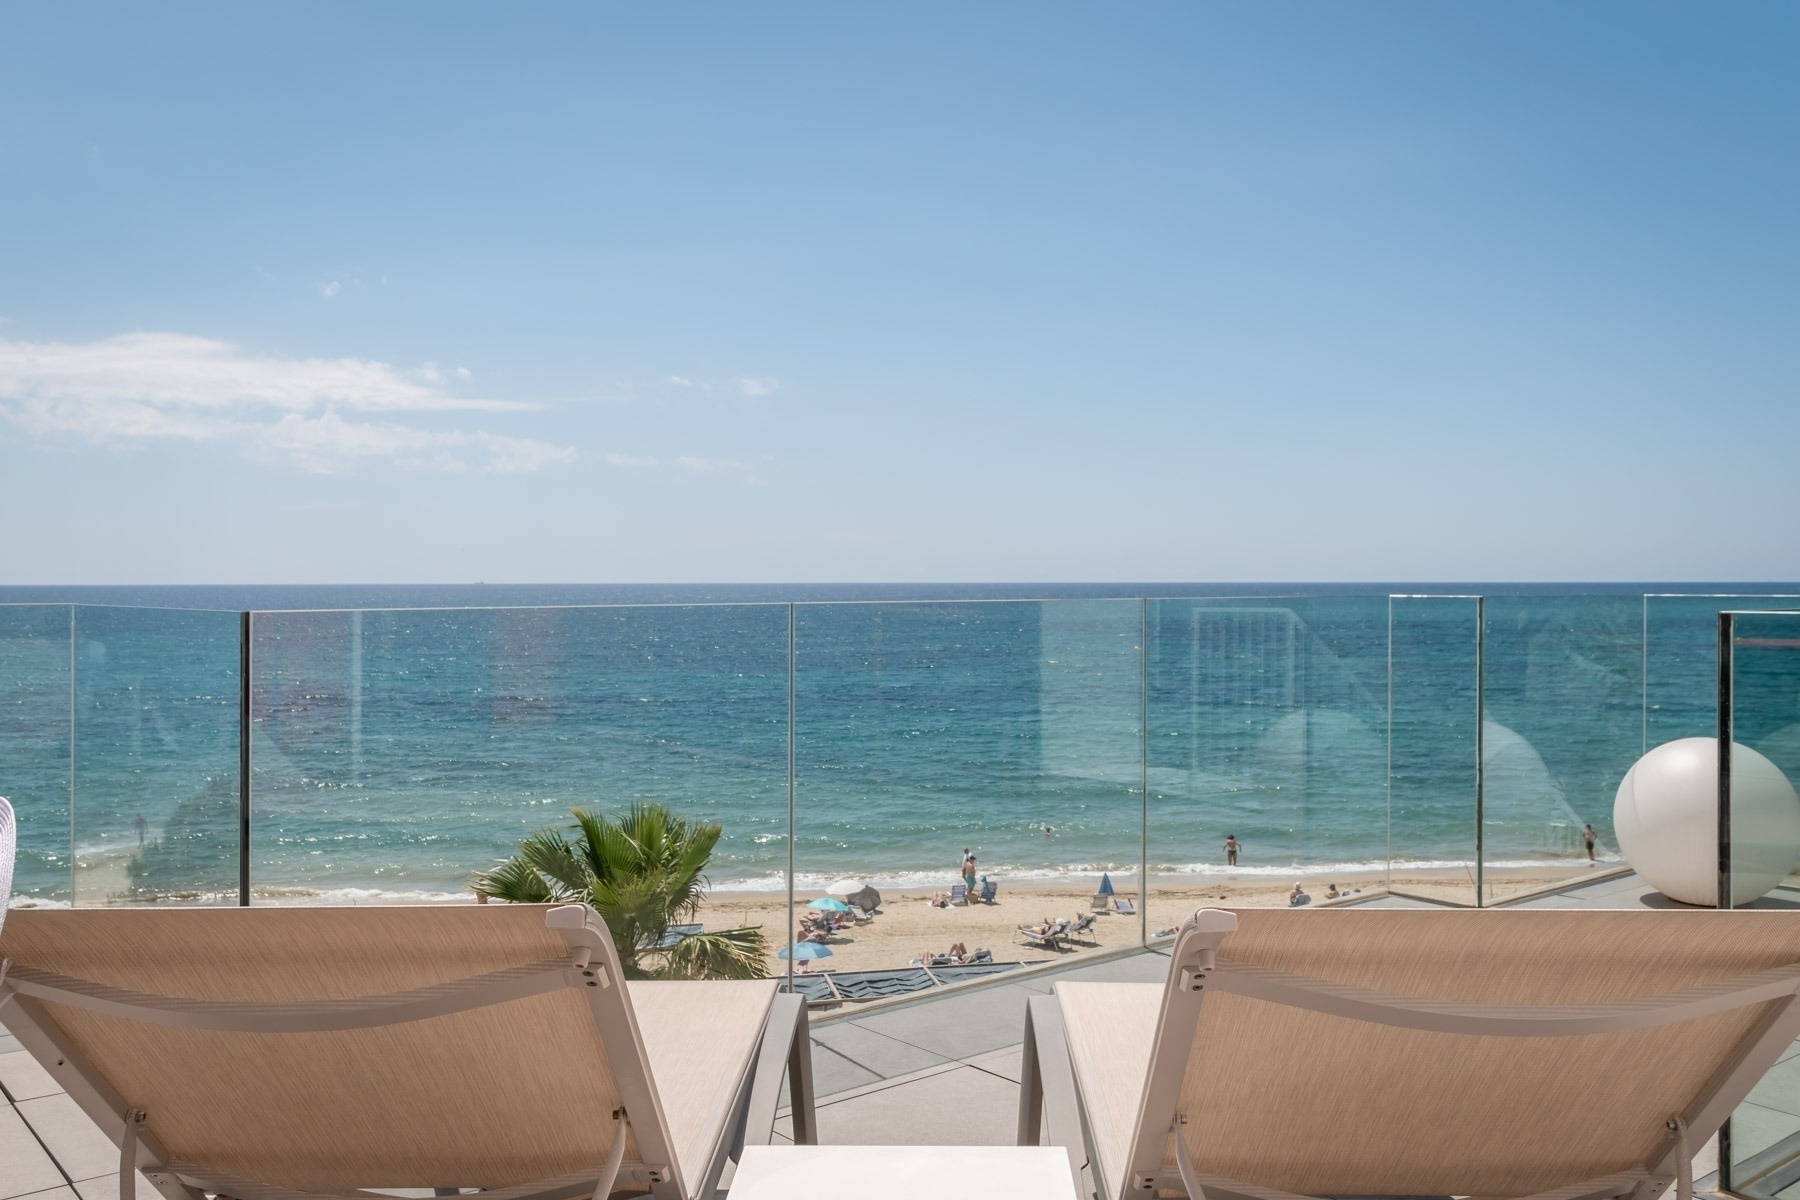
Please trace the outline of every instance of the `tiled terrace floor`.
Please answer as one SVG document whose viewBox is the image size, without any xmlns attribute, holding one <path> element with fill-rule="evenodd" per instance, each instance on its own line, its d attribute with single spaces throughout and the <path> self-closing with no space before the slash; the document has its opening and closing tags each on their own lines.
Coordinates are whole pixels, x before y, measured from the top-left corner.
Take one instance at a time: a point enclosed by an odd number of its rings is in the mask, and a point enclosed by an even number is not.
<svg viewBox="0 0 1800 1200">
<path fill-rule="evenodd" d="M 1092 961 L 1073 960 L 1068 968 L 959 990 L 955 994 L 814 1016 L 813 1056 L 821 1141 L 844 1144 L 1011 1144 L 1015 1135 L 1024 1005 L 1029 996 L 1047 994 L 1059 979 L 1160 982 L 1167 976 L 1167 953 L 1153 949 Z M 11 1038 L 0 1034 L 0 1086 L 7 1102 L 0 1110 L 0 1200 L 110 1200 L 117 1195 L 117 1149 Z M 1735 1129 L 1741 1158 L 1800 1128 L 1800 1052 L 1789 1052 L 1740 1113 Z M 1634 876 L 1622 875 L 1523 901 L 1520 907 L 1630 907 L 1660 900 Z M 1383 907 L 1436 907 L 1400 897 L 1381 897 L 1362 903 Z M 1697 1176 L 1716 1168 L 1711 1145 L 1696 1160 Z M 1782 893 L 1766 904 L 1800 908 L 1800 893 Z M 140 1176 L 139 1200 L 158 1200 Z M 785 1116 L 777 1127 L 781 1137 L 789 1130 Z"/>
</svg>

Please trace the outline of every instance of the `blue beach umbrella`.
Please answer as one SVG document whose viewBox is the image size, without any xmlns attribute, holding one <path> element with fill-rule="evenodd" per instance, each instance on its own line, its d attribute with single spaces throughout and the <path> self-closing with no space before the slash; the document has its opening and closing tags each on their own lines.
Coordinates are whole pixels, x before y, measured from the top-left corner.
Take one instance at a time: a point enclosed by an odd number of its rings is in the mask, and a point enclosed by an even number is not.
<svg viewBox="0 0 1800 1200">
<path fill-rule="evenodd" d="M 1102 879 L 1099 886 L 1097 894 L 1105 896 L 1112 896 L 1114 893 L 1114 888 L 1111 882 L 1109 873 L 1103 873 Z"/>
<path fill-rule="evenodd" d="M 842 901 L 829 897 L 825 897 L 810 902 L 808 907 L 812 909 L 842 913 L 850 911 L 850 907 Z"/>
<path fill-rule="evenodd" d="M 792 958 L 796 961 L 804 961 L 820 959 L 832 956 L 833 952 L 829 947 L 821 944 L 809 942 L 801 942 L 792 947 Z M 790 958 L 790 952 L 788 948 L 783 948 L 778 953 L 778 958 L 785 960 Z"/>
</svg>

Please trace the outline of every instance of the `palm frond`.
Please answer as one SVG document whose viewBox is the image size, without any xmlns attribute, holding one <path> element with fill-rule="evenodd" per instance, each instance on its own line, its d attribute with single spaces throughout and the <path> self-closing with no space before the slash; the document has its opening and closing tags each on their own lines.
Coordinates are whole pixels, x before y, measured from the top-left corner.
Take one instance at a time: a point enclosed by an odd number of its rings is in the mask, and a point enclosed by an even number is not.
<svg viewBox="0 0 1800 1200">
<path fill-rule="evenodd" d="M 655 977 L 673 979 L 754 979 L 766 977 L 767 939 L 757 926 L 688 935 L 662 953 L 663 963 Z"/>
</svg>

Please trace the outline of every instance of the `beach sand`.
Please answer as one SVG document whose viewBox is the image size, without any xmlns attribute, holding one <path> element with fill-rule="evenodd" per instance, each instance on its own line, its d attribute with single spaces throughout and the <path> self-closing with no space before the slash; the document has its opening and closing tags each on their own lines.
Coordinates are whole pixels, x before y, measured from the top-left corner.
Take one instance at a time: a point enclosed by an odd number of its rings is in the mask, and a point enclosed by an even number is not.
<svg viewBox="0 0 1800 1200">
<path fill-rule="evenodd" d="M 1089 911 L 1094 884 L 1029 881 L 1012 888 L 1002 879 L 995 905 L 933 908 L 929 889 L 882 890 L 882 907 L 870 923 L 847 926 L 827 940 L 832 956 L 812 963 L 810 969 L 846 971 L 901 967 L 926 953 L 943 953 L 960 941 L 970 951 L 991 949 L 996 961 L 1069 961 L 1084 953 L 1136 945 L 1144 928 L 1138 918 L 1109 912 L 1096 919 L 1085 945 L 1060 953 L 1029 946 L 1016 936 L 1016 927 L 1049 919 L 1072 919 Z M 1285 907 L 1293 880 L 1263 877 L 1214 880 L 1190 877 L 1153 879 L 1147 916 L 1149 935 L 1174 927 L 1199 907 Z M 719 892 L 710 893 L 696 919 L 712 930 L 752 924 L 762 928 L 770 943 L 769 973 L 785 974 L 787 963 L 774 957 L 787 939 L 786 896 L 777 892 Z M 1393 891 L 1465 905 L 1473 902 L 1473 885 L 1467 875 L 1434 872 L 1393 875 Z M 1588 876 L 1585 864 L 1578 875 L 1574 869 L 1537 868 L 1510 872 L 1490 871 L 1486 878 L 1490 900 Z M 1386 893 L 1388 875 L 1381 873 L 1336 880 L 1353 901 Z M 1324 882 L 1306 881 L 1314 906 L 1326 907 Z M 797 907 L 821 895 L 818 891 L 796 892 Z M 1135 901 L 1135 890 L 1120 889 L 1118 894 Z"/>
</svg>

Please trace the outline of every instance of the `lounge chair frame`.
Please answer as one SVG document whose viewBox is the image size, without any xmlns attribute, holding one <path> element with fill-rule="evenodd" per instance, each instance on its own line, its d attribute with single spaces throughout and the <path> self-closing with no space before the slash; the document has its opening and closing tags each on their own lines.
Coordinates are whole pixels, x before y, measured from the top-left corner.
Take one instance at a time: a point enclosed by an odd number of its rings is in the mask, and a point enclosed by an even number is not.
<svg viewBox="0 0 1800 1200">
<path fill-rule="evenodd" d="M 1238 923 L 1234 913 L 1204 908 L 1184 923 L 1172 949 L 1170 985 L 1164 989 L 1156 1039 L 1129 1149 L 1127 1187 L 1134 1194 L 1154 1195 L 1159 1188 L 1180 1188 L 1199 1200 L 1319 1200 L 1256 1184 L 1200 1173 L 1192 1166 L 1183 1137 L 1174 1137 L 1176 1172 L 1162 1162 L 1171 1127 L 1187 1123 L 1177 1109 L 1188 1057 L 1208 989 L 1381 1025 L 1461 1034 L 1506 1037 L 1577 1036 L 1651 1028 L 1754 1004 L 1779 1001 L 1746 1032 L 1684 1113 L 1670 1114 L 1662 1152 L 1633 1170 L 1574 1183 L 1519 1200 L 1654 1200 L 1673 1184 L 1686 1200 L 1691 1194 L 1691 1146 L 1705 1143 L 1800 1034 L 1800 963 L 1650 998 L 1570 1006 L 1491 1005 L 1427 1000 L 1391 995 L 1231 962 L 1218 952 Z M 1110 1186 L 1092 1156 L 1093 1137 L 1080 1096 L 1055 995 L 1028 1001 L 1018 1128 L 1019 1144 L 1036 1144 L 1046 1122 L 1052 1144 L 1068 1145 L 1079 1191 L 1081 1167 L 1091 1165 L 1095 1193 L 1106 1198 Z"/>
<path fill-rule="evenodd" d="M 121 1147 L 120 1198 L 134 1200 L 131 1169 L 135 1167 L 168 1200 L 203 1200 L 206 1190 L 243 1200 L 380 1200 L 376 1193 L 361 1191 L 334 1195 L 293 1190 L 228 1176 L 172 1158 L 155 1136 L 144 1113 L 119 1096 L 67 1038 L 43 1006 L 49 1002 L 146 1023 L 225 1032 L 298 1033 L 369 1028 L 423 1020 L 569 988 L 582 988 L 604 1045 L 623 1106 L 610 1115 L 619 1125 L 609 1163 L 584 1172 L 483 1191 L 484 1200 L 565 1200 L 590 1194 L 604 1200 L 622 1165 L 626 1125 L 635 1139 L 656 1200 L 712 1195 L 726 1163 L 744 1145 L 770 1142 L 783 1075 L 789 1075 L 794 1141 L 815 1144 L 816 1125 L 806 1005 L 799 995 L 775 994 L 750 1071 L 750 1086 L 743 1090 L 701 1180 L 685 1181 L 668 1136 L 667 1120 L 649 1073 L 645 1048 L 624 998 L 609 933 L 584 904 L 548 910 L 545 924 L 566 942 L 570 955 L 389 995 L 292 1003 L 222 1002 L 144 994 L 13 964 L 0 977 L 0 1005 L 8 1000 L 7 1027 L 100 1128 Z"/>
</svg>

